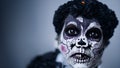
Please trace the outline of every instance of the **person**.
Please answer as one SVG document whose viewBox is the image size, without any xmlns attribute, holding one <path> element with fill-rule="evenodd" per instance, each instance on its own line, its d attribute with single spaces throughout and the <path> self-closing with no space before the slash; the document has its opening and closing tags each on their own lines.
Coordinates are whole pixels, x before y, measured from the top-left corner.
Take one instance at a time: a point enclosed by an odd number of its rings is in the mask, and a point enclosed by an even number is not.
<svg viewBox="0 0 120 68">
<path fill-rule="evenodd" d="M 99 68 L 101 63 L 101 58 L 103 53 L 105 49 L 108 45 L 109 43 L 109 39 L 113 36 L 114 30 L 118 24 L 118 21 L 116 16 L 113 10 L 109 9 L 106 5 L 102 3 L 97 0 L 71 0 L 64 4 L 59 7 L 55 12 L 53 20 L 53 24 L 55 28 L 55 30 L 57 34 L 57 39 L 56 37 L 57 43 L 57 48 L 55 52 L 50 52 L 46 54 L 39 56 L 38 56 L 32 60 L 30 64 L 29 63 L 28 68 Z"/>
</svg>

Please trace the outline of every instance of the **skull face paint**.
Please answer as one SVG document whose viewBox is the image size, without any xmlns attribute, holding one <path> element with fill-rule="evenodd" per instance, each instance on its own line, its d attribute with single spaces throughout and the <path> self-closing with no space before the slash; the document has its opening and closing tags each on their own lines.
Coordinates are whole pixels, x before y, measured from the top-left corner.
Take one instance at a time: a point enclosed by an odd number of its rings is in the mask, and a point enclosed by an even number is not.
<svg viewBox="0 0 120 68">
<path fill-rule="evenodd" d="M 88 19 L 81 17 L 74 17 L 71 15 L 70 15 L 65 19 L 64 24 L 64 26 L 60 35 L 59 40 L 59 45 L 58 47 L 61 52 L 67 61 L 72 67 L 77 68 L 94 68 L 98 66 L 100 62 L 100 59 L 102 55 L 103 49 L 104 48 L 102 42 L 103 44 L 103 36 L 101 27 L 97 20 L 93 19 Z"/>
</svg>

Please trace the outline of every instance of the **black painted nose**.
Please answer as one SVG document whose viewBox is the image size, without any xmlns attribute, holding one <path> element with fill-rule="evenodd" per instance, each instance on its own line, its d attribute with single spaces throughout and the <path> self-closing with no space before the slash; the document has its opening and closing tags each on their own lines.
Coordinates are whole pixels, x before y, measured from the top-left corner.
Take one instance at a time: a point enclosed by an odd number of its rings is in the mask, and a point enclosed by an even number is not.
<svg viewBox="0 0 120 68">
<path fill-rule="evenodd" d="M 86 45 L 86 44 L 82 39 L 77 43 L 80 45 Z"/>
</svg>

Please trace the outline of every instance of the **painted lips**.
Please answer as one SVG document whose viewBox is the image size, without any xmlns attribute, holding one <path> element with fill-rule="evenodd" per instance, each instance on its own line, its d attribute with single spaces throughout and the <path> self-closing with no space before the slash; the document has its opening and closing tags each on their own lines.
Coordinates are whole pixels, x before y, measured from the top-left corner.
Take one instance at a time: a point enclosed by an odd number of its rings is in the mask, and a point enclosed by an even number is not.
<svg viewBox="0 0 120 68">
<path fill-rule="evenodd" d="M 82 53 L 75 53 L 70 56 L 74 62 L 79 63 L 85 63 L 89 62 L 91 57 L 89 55 Z"/>
</svg>

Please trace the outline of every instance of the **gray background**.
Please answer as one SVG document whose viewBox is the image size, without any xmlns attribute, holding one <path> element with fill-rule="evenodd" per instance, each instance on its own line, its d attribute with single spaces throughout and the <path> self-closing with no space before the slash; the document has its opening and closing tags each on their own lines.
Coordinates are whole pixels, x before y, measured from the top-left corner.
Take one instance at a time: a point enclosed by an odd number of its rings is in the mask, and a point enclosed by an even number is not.
<svg viewBox="0 0 120 68">
<path fill-rule="evenodd" d="M 36 56 L 44 53 L 50 51 L 54 51 L 54 41 L 56 34 L 54 30 L 54 28 L 52 24 L 54 12 L 58 7 L 60 5 L 68 1 L 69 0 L 22 0 L 4 0 L 0 3 L 2 3 L 2 8 L 0 8 L 2 12 L 1 13 L 2 17 L 1 28 L 2 26 L 1 38 L 0 53 L 0 68 L 25 68 L 30 61 Z M 102 60 L 103 58 L 102 68 L 119 68 L 120 66 L 120 45 L 120 33 L 119 28 L 120 30 L 120 23 L 115 31 L 115 32 L 114 36 L 110 39 L 111 42 L 107 49 L 105 51 Z M 120 4 L 119 6 L 120 0 L 98 0 L 106 4 L 112 9 L 116 12 L 118 18 L 120 21 Z"/>
</svg>

